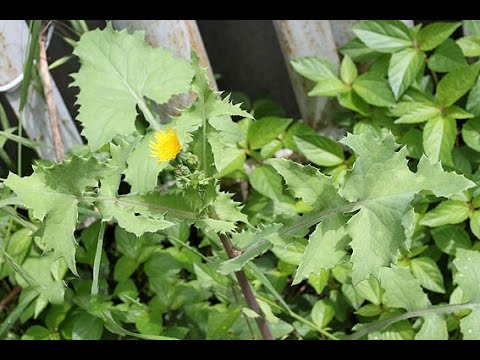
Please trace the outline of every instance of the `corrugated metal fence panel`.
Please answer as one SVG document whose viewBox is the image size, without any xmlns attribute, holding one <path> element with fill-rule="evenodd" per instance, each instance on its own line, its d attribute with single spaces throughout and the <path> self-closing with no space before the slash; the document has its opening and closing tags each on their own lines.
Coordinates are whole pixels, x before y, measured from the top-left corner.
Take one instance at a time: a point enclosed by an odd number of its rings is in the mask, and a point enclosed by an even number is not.
<svg viewBox="0 0 480 360">
<path fill-rule="evenodd" d="M 23 60 L 27 51 L 28 35 L 28 26 L 24 20 L 0 20 L 0 48 L 4 48 L 0 52 L 0 87 L 8 86 L 15 79 L 21 77 L 23 70 Z M 29 90 L 28 102 L 24 110 L 22 121 L 25 131 L 29 138 L 46 145 L 36 149 L 40 157 L 46 159 L 55 160 L 55 154 L 47 107 L 43 96 L 32 85 Z M 66 150 L 77 144 L 82 144 L 82 140 L 59 91 L 52 79 L 53 91 L 59 117 L 61 134 L 64 144 Z M 20 87 L 18 85 L 6 91 L 6 97 L 19 119 Z"/>
<path fill-rule="evenodd" d="M 307 93 L 310 89 L 309 82 L 296 73 L 290 64 L 290 60 L 304 56 L 315 56 L 327 58 L 335 67 L 339 67 L 340 62 L 337 49 L 354 37 L 351 27 L 362 20 L 273 20 L 277 34 L 287 65 L 292 85 L 302 117 L 308 122 L 325 134 L 335 136 L 336 132 L 332 122 L 332 103 L 325 97 L 308 97 Z M 413 20 L 401 20 L 409 26 L 413 26 Z"/>
</svg>

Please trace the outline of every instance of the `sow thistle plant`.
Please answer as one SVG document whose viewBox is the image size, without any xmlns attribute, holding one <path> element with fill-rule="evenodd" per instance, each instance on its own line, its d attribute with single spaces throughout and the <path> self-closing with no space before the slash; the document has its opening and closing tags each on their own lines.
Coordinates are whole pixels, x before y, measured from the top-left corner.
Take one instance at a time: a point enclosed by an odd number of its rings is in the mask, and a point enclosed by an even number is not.
<svg viewBox="0 0 480 360">
<path fill-rule="evenodd" d="M 333 96 L 350 111 L 338 115 L 349 132 L 339 143 L 323 136 L 303 123 L 287 118 L 281 108 L 264 99 L 243 108 L 210 88 L 207 76 L 194 53 L 190 62 L 174 57 L 169 50 L 149 47 L 142 32 L 115 31 L 111 26 L 83 34 L 74 51 L 82 63 L 72 85 L 78 87 L 79 120 L 88 143 L 88 154 L 70 155 L 63 163 L 36 162 L 31 176 L 19 177 L 11 172 L 6 180 L 7 203 L 29 210 L 28 227 L 16 231 L 3 253 L 2 275 L 23 288 L 17 311 L 0 328 L 0 336 L 16 336 L 9 330 L 13 319 L 38 321 L 24 332 L 23 338 L 101 339 L 115 336 L 154 339 L 302 339 L 480 339 L 480 248 L 468 231 L 478 237 L 478 162 L 475 151 L 478 73 L 477 63 L 468 64 L 463 56 L 479 56 L 475 34 L 455 41 L 448 39 L 459 23 L 439 23 L 411 29 L 396 21 L 365 21 L 353 28 L 357 37 L 344 47 L 339 79 L 328 61 L 310 57 L 294 60 L 293 68 L 316 83 L 310 95 Z M 152 106 L 165 104 L 176 94 L 194 94 L 194 102 L 164 123 Z M 294 151 L 292 158 L 279 157 L 281 148 Z M 361 73 L 354 62 L 366 62 Z M 470 216 L 470 230 L 461 224 Z"/>
</svg>

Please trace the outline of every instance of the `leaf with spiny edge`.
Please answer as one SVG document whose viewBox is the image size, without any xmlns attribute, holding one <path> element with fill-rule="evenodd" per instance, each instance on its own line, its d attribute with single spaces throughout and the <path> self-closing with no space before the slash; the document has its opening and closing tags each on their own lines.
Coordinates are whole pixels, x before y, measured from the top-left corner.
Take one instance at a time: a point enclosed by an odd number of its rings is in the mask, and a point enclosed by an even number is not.
<svg viewBox="0 0 480 360">
<path fill-rule="evenodd" d="M 74 50 L 74 54 L 80 58 L 81 66 L 79 72 L 71 76 L 76 80 L 71 84 L 80 88 L 76 103 L 80 105 L 78 118 L 84 127 L 82 134 L 88 139 L 89 146 L 94 150 L 99 148 L 117 135 L 128 135 L 136 132 L 135 121 L 137 114 L 136 105 L 143 110 L 148 107 L 144 98 L 148 98 L 160 104 L 164 104 L 174 95 L 188 92 L 193 74 L 190 64 L 185 60 L 174 57 L 172 51 L 159 47 L 153 48 L 145 40 L 145 32 L 136 32 L 129 34 L 127 30 L 115 31 L 109 22 L 104 30 L 97 29 L 83 34 Z M 158 121 L 147 116 L 147 121 Z M 149 124 L 155 128 L 158 124 Z"/>
<path fill-rule="evenodd" d="M 78 157 L 74 157 L 61 163 L 44 167 L 34 166 L 34 173 L 30 176 L 21 178 L 11 172 L 4 183 L 13 190 L 26 206 L 33 211 L 33 216 L 44 223 L 41 230 L 42 242 L 46 245 L 45 251 L 53 250 L 55 260 L 62 258 L 73 273 L 77 275 L 75 264 L 75 252 L 77 244 L 74 234 L 78 216 L 78 196 L 82 196 L 87 186 L 95 186 L 99 180 L 108 176 L 115 169 L 107 163 L 101 163 L 94 158 L 86 159 Z"/>
</svg>

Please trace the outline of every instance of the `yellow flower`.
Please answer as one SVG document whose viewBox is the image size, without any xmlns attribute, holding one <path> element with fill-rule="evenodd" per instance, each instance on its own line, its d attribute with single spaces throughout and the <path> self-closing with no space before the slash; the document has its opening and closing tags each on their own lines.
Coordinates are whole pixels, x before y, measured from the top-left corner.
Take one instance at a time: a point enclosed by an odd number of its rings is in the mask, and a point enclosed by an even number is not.
<svg viewBox="0 0 480 360">
<path fill-rule="evenodd" d="M 178 138 L 177 134 L 169 127 L 167 131 L 163 130 L 158 131 L 154 134 L 155 140 L 150 141 L 149 146 L 152 150 L 150 154 L 153 157 L 157 158 L 159 162 L 174 160 L 181 150 L 181 145 Z"/>
</svg>

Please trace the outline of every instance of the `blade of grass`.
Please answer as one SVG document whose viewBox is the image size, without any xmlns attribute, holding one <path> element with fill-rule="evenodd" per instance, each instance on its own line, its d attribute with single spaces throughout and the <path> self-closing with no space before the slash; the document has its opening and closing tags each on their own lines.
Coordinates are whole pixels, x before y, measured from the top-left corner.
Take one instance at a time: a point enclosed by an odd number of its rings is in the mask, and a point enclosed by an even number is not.
<svg viewBox="0 0 480 360">
<path fill-rule="evenodd" d="M 71 55 L 66 55 L 68 56 L 64 56 L 56 60 L 48 66 L 48 70 L 52 70 L 68 62 L 73 56 Z"/>
<path fill-rule="evenodd" d="M 24 138 L 20 135 L 21 131 L 21 127 L 19 130 L 19 135 L 15 135 L 10 133 L 6 131 L 0 131 L 0 137 L 4 137 L 10 140 L 17 142 L 17 143 L 30 148 L 32 149 L 36 149 L 38 147 L 48 147 L 52 148 L 54 147 L 47 144 L 34 141 Z"/>
<path fill-rule="evenodd" d="M 0 102 L 0 123 L 2 126 L 3 130 L 6 130 L 10 128 L 10 125 L 4 108 L 2 104 Z"/>
<path fill-rule="evenodd" d="M 21 95 L 19 108 L 19 112 L 22 112 L 27 100 L 29 86 L 31 81 L 31 77 L 34 59 L 37 52 L 38 44 L 38 40 L 40 32 L 41 20 L 32 20 L 29 27 L 30 35 L 27 55 L 26 60 L 24 64 L 23 79 L 21 89 Z"/>
<path fill-rule="evenodd" d="M 0 326 L 0 339 L 5 338 L 7 334 L 10 329 L 15 323 L 27 307 L 37 298 L 38 294 L 34 291 L 30 291 L 7 317 Z"/>
<path fill-rule="evenodd" d="M 101 262 L 101 258 L 103 250 L 103 242 L 105 231 L 105 223 L 101 221 L 100 228 L 97 243 L 96 252 L 94 261 L 93 272 L 93 278 L 91 290 L 91 295 L 94 296 L 98 295 L 98 285 L 99 273 Z"/>
</svg>

